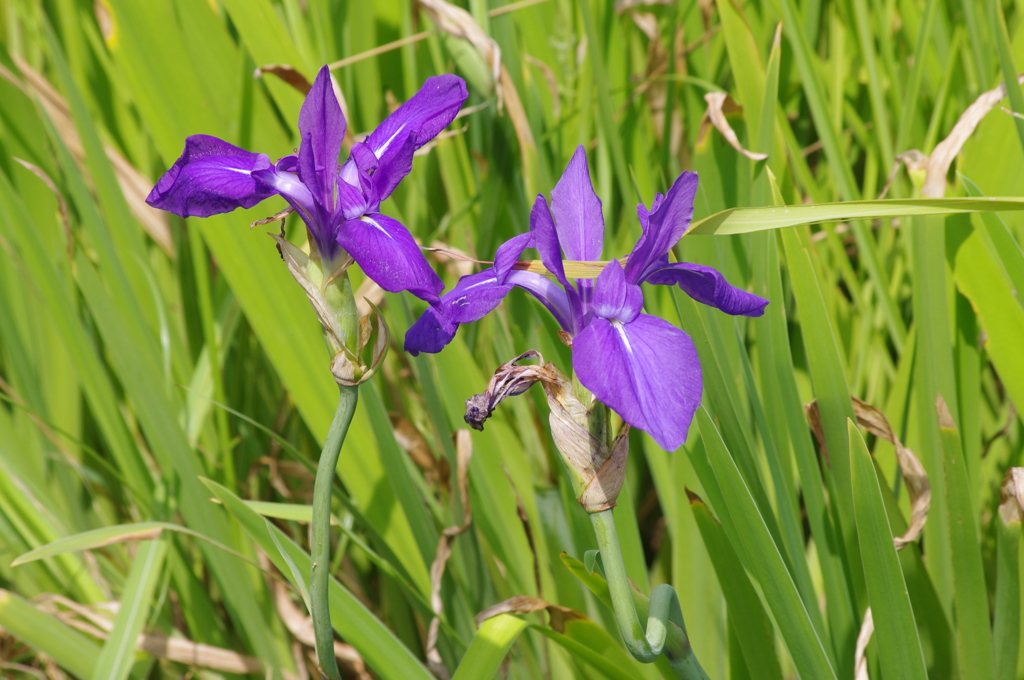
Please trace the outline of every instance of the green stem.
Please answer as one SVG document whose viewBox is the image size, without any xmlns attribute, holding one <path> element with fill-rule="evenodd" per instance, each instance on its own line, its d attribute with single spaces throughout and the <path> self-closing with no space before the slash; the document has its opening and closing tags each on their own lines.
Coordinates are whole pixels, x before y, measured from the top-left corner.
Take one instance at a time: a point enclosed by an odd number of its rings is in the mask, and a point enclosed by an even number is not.
<svg viewBox="0 0 1024 680">
<path fill-rule="evenodd" d="M 330 524 L 332 487 L 340 451 L 355 410 L 358 395 L 356 386 L 340 386 L 340 394 L 337 409 L 325 442 L 318 465 L 313 499 L 310 598 L 317 654 L 321 669 L 331 680 L 339 680 L 340 676 L 334 652 L 334 641 L 330 615 L 328 594 L 330 573 Z"/>
<path fill-rule="evenodd" d="M 671 585 L 662 583 L 653 589 L 650 597 L 646 632 L 640 621 L 632 586 L 627 576 L 615 525 L 613 511 L 609 510 L 590 514 L 596 535 L 615 616 L 619 629 L 627 648 L 634 658 L 645 663 L 653 663 L 663 651 L 672 667 L 682 680 L 709 680 L 694 654 L 687 636 L 678 597 Z"/>
</svg>

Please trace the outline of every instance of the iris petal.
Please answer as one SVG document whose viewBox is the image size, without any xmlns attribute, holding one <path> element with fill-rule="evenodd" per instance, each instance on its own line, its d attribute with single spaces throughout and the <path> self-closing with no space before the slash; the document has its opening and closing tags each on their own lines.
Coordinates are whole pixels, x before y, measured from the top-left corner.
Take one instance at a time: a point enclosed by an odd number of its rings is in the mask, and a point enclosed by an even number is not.
<svg viewBox="0 0 1024 680">
<path fill-rule="evenodd" d="M 632 322 L 641 312 L 643 305 L 643 295 L 640 287 L 627 282 L 621 264 L 616 260 L 611 260 L 600 273 L 596 281 L 592 305 L 595 316 L 607 319 L 613 319 L 626 323 Z"/>
<path fill-rule="evenodd" d="M 346 122 L 334 92 L 328 67 L 324 66 L 320 70 L 300 110 L 299 125 L 301 140 L 298 162 L 298 173 L 302 181 L 313 192 L 316 199 L 330 212 L 335 208 L 334 190 L 337 166 L 346 128 Z"/>
<path fill-rule="evenodd" d="M 653 266 L 662 258 L 683 235 L 690 223 L 693 213 L 693 203 L 698 184 L 698 175 L 693 172 L 684 172 L 676 180 L 665 197 L 660 200 L 656 198 L 651 211 L 638 207 L 638 213 L 643 229 L 643 234 L 630 255 L 625 268 L 626 278 L 632 283 L 640 284 L 652 270 Z"/>
<path fill-rule="evenodd" d="M 193 216 L 204 217 L 229 212 L 238 208 L 250 208 L 277 192 L 272 189 L 258 184 L 251 175 L 253 171 L 271 167 L 269 159 L 265 154 L 252 153 L 212 136 L 195 135 L 187 138 L 182 155 L 160 179 L 146 199 L 149 205 L 185 217 Z"/>
<path fill-rule="evenodd" d="M 381 200 L 385 200 L 404 177 L 410 172 L 414 152 L 432 139 L 452 122 L 468 95 L 465 82 L 456 75 L 442 75 L 428 78 L 418 92 L 381 123 L 366 139 L 366 143 L 381 162 L 373 177 Z"/>
<path fill-rule="evenodd" d="M 551 193 L 551 205 L 559 241 L 567 259 L 589 261 L 600 259 L 603 247 L 604 224 L 601 201 L 594 192 L 588 169 L 585 149 L 581 144 L 575 153 L 562 176 Z"/>
<path fill-rule="evenodd" d="M 530 226 L 534 241 L 542 262 L 547 269 L 553 273 L 558 281 L 564 286 L 570 285 L 565 275 L 558 235 L 555 225 L 543 195 L 538 195 L 530 214 Z"/>
<path fill-rule="evenodd" d="M 762 316 L 768 300 L 731 285 L 720 272 L 709 266 L 687 263 L 674 263 L 655 270 L 646 277 L 646 282 L 653 284 L 668 285 L 677 285 L 693 299 L 704 304 L 715 307 L 728 314 L 755 317 Z"/>
<path fill-rule="evenodd" d="M 676 449 L 685 441 L 692 418 L 701 401 L 702 383 L 700 364 L 693 342 L 687 334 L 660 318 L 641 313 L 631 324 L 597 318 L 573 340 L 573 368 L 577 377 L 597 398 L 615 411 L 630 425 L 648 432 L 660 446 L 669 451 Z"/>
<path fill-rule="evenodd" d="M 349 252 L 365 273 L 386 291 L 395 292 L 406 290 L 429 302 L 437 302 L 444 285 L 427 262 L 422 252 L 407 229 L 395 219 L 379 213 L 371 213 L 358 219 L 346 221 L 342 224 L 337 237 L 338 244 Z"/>
<path fill-rule="evenodd" d="M 438 304 L 432 305 L 416 322 L 406 334 L 405 349 L 415 355 L 419 352 L 436 353 L 451 341 L 459 325 L 479 320 L 494 309 L 515 286 L 532 293 L 555 317 L 559 324 L 568 329 L 569 304 L 564 290 L 550 279 L 533 272 L 514 270 L 509 272 L 504 283 L 499 282 L 499 276 L 493 267 L 478 273 L 462 277 L 454 288 L 442 296 Z"/>
<path fill-rule="evenodd" d="M 500 246 L 496 252 L 494 262 L 494 268 L 497 278 L 500 283 L 505 283 L 505 280 L 522 253 L 523 250 L 532 246 L 533 235 L 529 233 L 524 233 L 513 237 Z"/>
</svg>

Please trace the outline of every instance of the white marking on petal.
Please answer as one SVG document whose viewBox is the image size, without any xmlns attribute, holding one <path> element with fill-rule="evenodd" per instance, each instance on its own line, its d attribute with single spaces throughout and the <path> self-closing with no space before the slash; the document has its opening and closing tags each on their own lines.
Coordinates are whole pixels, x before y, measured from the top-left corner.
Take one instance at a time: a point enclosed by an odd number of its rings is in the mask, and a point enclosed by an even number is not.
<svg viewBox="0 0 1024 680">
<path fill-rule="evenodd" d="M 368 216 L 365 215 L 358 218 L 362 221 L 366 222 L 374 227 L 390 239 L 394 240 L 392 236 L 378 223 L 374 220 Z"/>
<path fill-rule="evenodd" d="M 628 336 L 625 332 L 624 325 L 622 322 L 615 319 L 611 319 L 610 323 L 621 339 L 627 354 L 632 358 L 633 356 L 633 351 Z"/>
<path fill-rule="evenodd" d="M 467 290 L 483 285 L 496 282 L 496 277 L 492 277 L 487 279 L 482 280 L 467 286 L 466 290 Z"/>
<path fill-rule="evenodd" d="M 399 127 L 380 147 L 373 149 L 375 156 L 379 159 L 386 151 L 392 142 L 396 137 L 404 128 L 406 124 L 402 123 Z"/>
</svg>

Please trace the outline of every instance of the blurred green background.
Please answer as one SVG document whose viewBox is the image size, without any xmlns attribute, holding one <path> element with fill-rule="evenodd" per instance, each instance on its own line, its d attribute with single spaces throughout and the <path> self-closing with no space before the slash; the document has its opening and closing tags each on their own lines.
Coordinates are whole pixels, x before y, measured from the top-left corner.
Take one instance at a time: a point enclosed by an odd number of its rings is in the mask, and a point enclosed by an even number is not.
<svg viewBox="0 0 1024 680">
<path fill-rule="evenodd" d="M 143 199 L 192 134 L 207 133 L 276 158 L 295 149 L 302 82 L 331 62 L 353 136 L 371 130 L 431 74 L 457 72 L 470 84 L 466 110 L 381 209 L 402 220 L 422 243 L 487 260 L 504 239 L 526 230 L 533 197 L 550 191 L 577 145 L 584 144 L 606 220 L 605 258 L 625 255 L 640 234 L 633 206 L 651 202 L 684 169 L 701 174 L 695 220 L 732 208 L 919 197 L 924 162 L 977 97 L 1006 81 L 1013 85 L 952 156 L 946 196 L 1024 196 L 1024 100 L 1015 75 L 1024 65 L 1024 3 L 998 0 L 491 1 L 193 0 L 0 0 L 0 676 L 49 678 L 316 677 L 304 596 L 312 472 L 337 399 L 315 315 L 262 228 L 247 225 L 284 207 L 283 200 L 201 221 L 149 210 Z M 629 574 L 641 593 L 664 581 L 677 588 L 695 652 L 711 678 L 853 678 L 860 655 L 870 678 L 1022 678 L 1019 518 L 998 509 L 1004 474 L 1024 456 L 1019 404 L 1024 404 L 1024 221 L 1017 211 L 939 216 L 886 208 L 877 218 L 772 229 L 755 213 L 736 236 L 689 235 L 675 248 L 679 258 L 714 266 L 772 302 L 763 319 L 730 318 L 670 290 L 647 290 L 646 308 L 690 332 L 702 357 L 708 413 L 680 451 L 666 452 L 634 430 L 626 485 L 615 512 Z M 354 285 L 383 308 L 394 344 L 382 371 L 366 385 L 337 469 L 332 606 L 343 676 L 354 678 L 658 678 L 664 666 L 638 664 L 625 653 L 586 551 L 596 548 L 590 524 L 562 476 L 540 390 L 503 403 L 483 432 L 461 437 L 463 400 L 481 391 L 496 366 L 531 348 L 567 371 L 571 360 L 545 310 L 518 292 L 436 357 L 404 355 L 400 340 L 424 305 L 408 295 L 382 295 L 354 271 Z M 933 494 L 923 537 L 896 553 L 889 538 L 904 531 L 913 509 L 893 445 L 875 434 L 848 435 L 852 395 L 877 408 L 923 464 Z M 472 525 L 456 539 L 440 585 L 441 625 L 428 671 L 432 566 L 442 529 L 463 523 L 456 440 L 474 451 L 468 472 Z M 741 147 L 769 154 L 766 162 L 745 158 L 707 119 L 707 93 L 729 93 L 722 110 Z M 477 613 L 519 594 L 537 611 L 474 623 Z M 448 286 L 473 264 L 430 253 Z M 856 640 L 869 604 L 879 630 L 861 656 Z M 813 438 L 802 406 L 817 398 L 823 440 Z M 953 420 L 940 427 L 936 395 L 947 403 Z M 305 231 L 293 215 L 285 229 L 300 244 Z"/>
</svg>

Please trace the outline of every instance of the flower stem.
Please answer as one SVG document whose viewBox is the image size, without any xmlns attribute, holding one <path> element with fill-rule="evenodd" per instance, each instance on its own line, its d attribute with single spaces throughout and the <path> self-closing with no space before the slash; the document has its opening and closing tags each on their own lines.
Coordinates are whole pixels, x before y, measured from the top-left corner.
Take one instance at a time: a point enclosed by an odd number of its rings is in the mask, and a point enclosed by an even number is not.
<svg viewBox="0 0 1024 680">
<path fill-rule="evenodd" d="M 649 605 L 639 593 L 635 593 L 626 573 L 613 515 L 610 509 L 590 514 L 596 535 L 616 620 L 627 648 L 634 658 L 645 663 L 653 663 L 663 651 L 677 675 L 682 680 L 709 680 L 690 646 L 677 594 L 670 584 L 660 584 L 652 590 Z M 642 611 L 646 605 L 648 618 L 646 632 L 638 615 L 638 606 Z"/>
<path fill-rule="evenodd" d="M 339 386 L 340 392 L 338 406 L 324 445 L 318 465 L 313 499 L 310 596 L 317 655 L 322 671 L 332 680 L 339 680 L 340 676 L 334 652 L 334 640 L 330 616 L 328 595 L 330 572 L 330 524 L 332 487 L 340 451 L 355 410 L 358 395 L 356 386 Z"/>
</svg>

